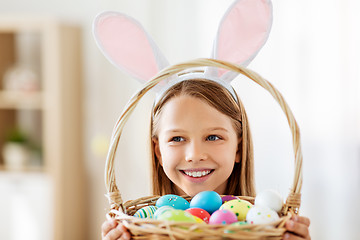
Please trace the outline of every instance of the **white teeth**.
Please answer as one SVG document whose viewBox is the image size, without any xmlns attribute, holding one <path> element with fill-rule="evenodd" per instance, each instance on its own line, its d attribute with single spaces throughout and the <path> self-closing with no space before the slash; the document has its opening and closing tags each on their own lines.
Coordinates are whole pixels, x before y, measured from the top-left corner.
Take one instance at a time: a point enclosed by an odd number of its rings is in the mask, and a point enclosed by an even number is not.
<svg viewBox="0 0 360 240">
<path fill-rule="evenodd" d="M 205 170 L 207 171 L 184 171 L 185 174 L 192 177 L 202 177 L 209 174 L 210 172 L 210 170 Z"/>
</svg>

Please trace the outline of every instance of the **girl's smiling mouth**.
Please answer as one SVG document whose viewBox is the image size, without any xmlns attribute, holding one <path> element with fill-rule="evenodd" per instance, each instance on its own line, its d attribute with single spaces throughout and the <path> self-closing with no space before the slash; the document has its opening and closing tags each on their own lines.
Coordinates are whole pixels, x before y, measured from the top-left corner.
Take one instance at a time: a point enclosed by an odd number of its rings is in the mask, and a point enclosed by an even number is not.
<svg viewBox="0 0 360 240">
<path fill-rule="evenodd" d="M 179 171 L 189 179 L 193 181 L 204 181 L 213 173 L 214 169 L 190 169 L 186 170 L 181 170 Z"/>
</svg>

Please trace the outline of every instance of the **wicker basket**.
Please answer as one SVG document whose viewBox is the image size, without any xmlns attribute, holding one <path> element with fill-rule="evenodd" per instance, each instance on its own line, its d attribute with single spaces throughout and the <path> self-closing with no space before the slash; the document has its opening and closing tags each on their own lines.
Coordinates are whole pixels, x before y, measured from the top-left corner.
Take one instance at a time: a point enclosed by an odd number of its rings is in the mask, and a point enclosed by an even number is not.
<svg viewBox="0 0 360 240">
<path fill-rule="evenodd" d="M 105 171 L 105 181 L 108 193 L 107 196 L 110 203 L 110 210 L 107 216 L 118 219 L 128 228 L 132 235 L 132 239 L 242 239 L 281 239 L 285 231 L 284 224 L 290 218 L 292 214 L 297 214 L 300 206 L 300 194 L 302 183 L 302 158 L 299 128 L 290 109 L 280 93 L 275 88 L 272 84 L 265 80 L 256 73 L 246 68 L 226 62 L 212 59 L 199 59 L 181 64 L 174 65 L 162 71 L 133 96 L 125 107 L 123 112 L 115 126 L 106 162 Z M 145 219 L 137 218 L 132 216 L 137 210 L 145 206 L 151 205 L 155 205 L 156 201 L 160 196 L 153 196 L 145 197 L 123 203 L 120 193 L 116 185 L 114 170 L 114 160 L 118 144 L 122 131 L 127 120 L 141 98 L 146 93 L 159 82 L 169 77 L 182 71 L 205 66 L 224 68 L 244 75 L 266 89 L 275 99 L 280 105 L 287 118 L 293 138 L 292 139 L 295 158 L 295 171 L 293 183 L 288 196 L 282 210 L 281 216 L 279 220 L 270 224 L 250 224 L 241 226 L 197 224 L 191 223 L 162 221 L 151 219 Z M 239 196 L 239 198 L 254 202 L 254 198 L 245 196 Z M 189 196 L 184 196 L 187 200 L 191 200 Z"/>
</svg>

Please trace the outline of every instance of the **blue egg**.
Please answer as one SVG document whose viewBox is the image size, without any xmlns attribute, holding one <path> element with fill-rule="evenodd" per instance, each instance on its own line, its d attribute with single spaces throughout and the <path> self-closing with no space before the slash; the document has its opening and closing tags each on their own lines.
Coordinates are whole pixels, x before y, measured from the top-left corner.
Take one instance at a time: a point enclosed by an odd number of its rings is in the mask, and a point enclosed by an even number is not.
<svg viewBox="0 0 360 240">
<path fill-rule="evenodd" d="M 180 196 L 171 194 L 169 194 L 161 197 L 157 200 L 156 205 L 159 208 L 163 206 L 170 206 L 174 208 L 175 209 L 184 210 L 188 209 L 190 204 L 189 203 L 187 200 Z"/>
<path fill-rule="evenodd" d="M 200 208 L 205 210 L 209 213 L 211 214 L 217 210 L 219 209 L 222 204 L 222 199 L 220 195 L 214 191 L 204 191 L 195 195 L 190 202 L 190 207 L 193 208 Z"/>
<path fill-rule="evenodd" d="M 174 210 L 174 208 L 170 206 L 164 205 L 166 206 L 163 206 L 159 208 L 155 211 L 154 218 L 155 219 L 159 219 L 157 218 L 165 212 L 170 210 Z"/>
</svg>

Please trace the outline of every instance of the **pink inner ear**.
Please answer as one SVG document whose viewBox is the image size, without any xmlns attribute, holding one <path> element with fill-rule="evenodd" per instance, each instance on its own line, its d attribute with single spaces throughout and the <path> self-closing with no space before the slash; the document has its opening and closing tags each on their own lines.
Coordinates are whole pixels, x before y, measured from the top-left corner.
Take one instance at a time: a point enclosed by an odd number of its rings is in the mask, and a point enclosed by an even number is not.
<svg viewBox="0 0 360 240">
<path fill-rule="evenodd" d="M 266 41 L 271 25 L 271 7 L 266 0 L 259 1 L 257 0 L 242 0 L 232 8 L 226 17 L 222 22 L 222 24 L 219 29 L 217 47 L 218 45 L 217 54 L 217 58 L 223 60 L 239 64 L 242 64 L 252 59 L 257 53 Z M 227 71 L 222 69 L 220 75 Z"/>
<path fill-rule="evenodd" d="M 125 16 L 113 15 L 115 16 L 108 16 L 104 17 L 98 22 L 97 31 L 98 39 L 101 43 L 103 50 L 113 63 L 130 73 L 135 77 L 146 81 L 157 74 L 159 70 L 155 59 L 153 50 L 150 44 L 147 36 L 143 29 L 137 24 L 133 22 Z"/>
</svg>

